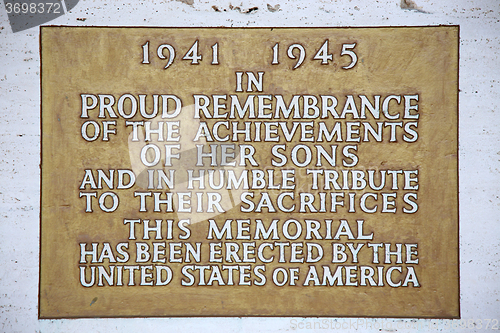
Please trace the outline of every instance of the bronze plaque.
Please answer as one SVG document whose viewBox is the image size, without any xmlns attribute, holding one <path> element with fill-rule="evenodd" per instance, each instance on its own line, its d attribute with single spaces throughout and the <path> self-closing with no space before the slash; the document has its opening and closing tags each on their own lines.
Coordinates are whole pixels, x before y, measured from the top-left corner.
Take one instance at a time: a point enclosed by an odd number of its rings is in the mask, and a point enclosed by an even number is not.
<svg viewBox="0 0 500 333">
<path fill-rule="evenodd" d="M 458 27 L 454 26 L 396 28 L 111 28 L 45 27 L 41 28 L 42 90 L 42 162 L 41 195 L 40 318 L 203 316 L 339 316 L 459 318 L 457 141 L 458 137 Z"/>
</svg>

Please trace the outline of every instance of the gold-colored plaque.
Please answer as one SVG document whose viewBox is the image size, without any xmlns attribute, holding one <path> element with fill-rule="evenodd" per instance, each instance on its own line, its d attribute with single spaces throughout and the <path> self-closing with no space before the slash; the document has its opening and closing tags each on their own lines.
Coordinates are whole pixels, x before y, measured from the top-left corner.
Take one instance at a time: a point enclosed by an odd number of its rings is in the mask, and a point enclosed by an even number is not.
<svg viewBox="0 0 500 333">
<path fill-rule="evenodd" d="M 341 316 L 459 318 L 457 138 L 458 26 L 400 28 L 113 28 L 49 27 L 41 28 L 42 144 L 40 289 L 39 318 L 184 316 Z"/>
</svg>

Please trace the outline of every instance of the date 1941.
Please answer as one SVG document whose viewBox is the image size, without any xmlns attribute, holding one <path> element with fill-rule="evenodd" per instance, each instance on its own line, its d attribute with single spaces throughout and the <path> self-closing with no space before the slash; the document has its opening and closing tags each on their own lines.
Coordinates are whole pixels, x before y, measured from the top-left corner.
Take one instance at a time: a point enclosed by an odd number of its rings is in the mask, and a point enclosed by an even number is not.
<svg viewBox="0 0 500 333">
<path fill-rule="evenodd" d="M 306 49 L 301 43 L 295 43 L 288 46 L 285 54 L 291 59 L 297 59 L 292 68 L 294 70 L 300 67 L 304 62 L 306 58 Z M 160 44 L 156 49 L 156 55 L 158 58 L 166 61 L 164 69 L 169 68 L 174 62 L 177 55 L 175 47 L 170 44 Z M 327 65 L 333 62 L 333 55 L 329 50 L 329 41 L 327 38 L 322 45 L 315 50 L 315 54 L 312 60 L 320 61 L 320 65 Z M 358 62 L 358 58 L 355 51 L 356 43 L 345 43 L 341 45 L 340 56 L 346 56 L 350 57 L 350 61 L 346 65 L 341 67 L 346 70 L 354 68 Z M 199 41 L 196 40 L 181 59 L 187 61 L 191 61 L 191 65 L 198 65 L 203 60 L 203 56 L 199 50 Z M 272 65 L 280 65 L 280 50 L 281 46 L 279 42 L 272 47 L 272 56 L 270 60 Z M 142 59 L 141 64 L 150 64 L 150 41 L 147 41 L 142 47 Z M 219 43 L 211 45 L 212 50 L 211 55 L 211 65 L 219 65 Z"/>
</svg>

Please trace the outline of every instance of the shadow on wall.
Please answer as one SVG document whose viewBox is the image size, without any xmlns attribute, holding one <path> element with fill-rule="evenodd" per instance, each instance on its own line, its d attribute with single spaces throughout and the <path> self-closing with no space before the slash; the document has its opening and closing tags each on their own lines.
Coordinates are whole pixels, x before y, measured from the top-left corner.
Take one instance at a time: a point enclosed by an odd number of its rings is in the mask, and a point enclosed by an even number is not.
<svg viewBox="0 0 500 333">
<path fill-rule="evenodd" d="M 79 0 L 63 0 L 59 1 L 49 0 L 30 0 L 22 2 L 15 0 L 4 0 L 4 4 L 9 20 L 11 28 L 14 33 L 22 31 L 30 28 L 35 27 L 55 19 L 60 16 L 64 15 L 78 4 Z"/>
</svg>

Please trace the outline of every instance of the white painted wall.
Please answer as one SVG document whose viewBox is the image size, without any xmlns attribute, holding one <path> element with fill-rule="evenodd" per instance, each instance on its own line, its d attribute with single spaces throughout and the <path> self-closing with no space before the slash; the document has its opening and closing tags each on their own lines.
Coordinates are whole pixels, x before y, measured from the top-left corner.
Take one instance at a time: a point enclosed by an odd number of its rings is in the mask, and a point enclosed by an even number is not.
<svg viewBox="0 0 500 333">
<path fill-rule="evenodd" d="M 422 11 L 400 9 L 399 0 L 352 1 L 348 0 L 333 1 L 321 0 L 299 1 L 278 0 L 260 1 L 255 0 L 235 1 L 186 0 L 178 1 L 122 1 L 82 0 L 71 12 L 49 23 L 54 25 L 103 26 L 160 26 L 171 27 L 194 26 L 277 27 L 402 26 L 451 24 L 460 26 L 460 141 L 459 150 L 460 172 L 460 239 L 461 315 L 463 319 L 483 319 L 482 327 L 469 330 L 457 328 L 451 331 L 485 331 L 486 319 L 500 318 L 500 111 L 495 107 L 500 100 L 500 0 L 415 0 Z M 0 328 L 0 332 L 188 332 L 193 331 L 216 332 L 276 332 L 293 331 L 292 318 L 194 318 L 37 320 L 39 227 L 39 158 L 40 150 L 39 29 L 35 28 L 12 34 L 4 8 L 0 8 Z M 460 322 L 418 320 L 419 329 L 400 329 L 397 325 L 414 323 L 409 320 L 370 319 L 358 322 L 358 332 L 392 331 L 405 332 L 437 332 L 428 326 L 436 323 L 439 330 Z M 344 331 L 355 332 L 356 320 L 340 319 L 331 324 L 344 325 Z M 319 319 L 299 319 L 295 322 L 313 323 Z M 267 4 L 273 7 L 279 4 L 280 11 L 270 12 Z M 248 14 L 242 13 L 252 6 L 259 9 Z M 242 10 L 230 10 L 230 4 Z M 221 11 L 217 12 L 211 6 L 216 6 Z"/>
</svg>

